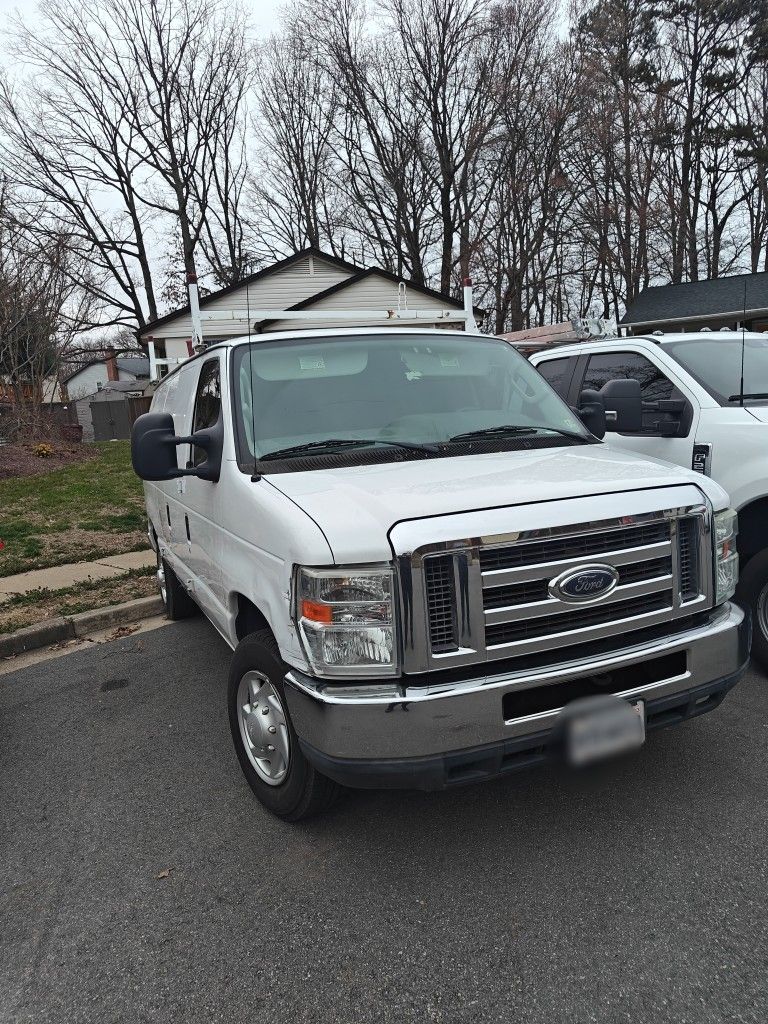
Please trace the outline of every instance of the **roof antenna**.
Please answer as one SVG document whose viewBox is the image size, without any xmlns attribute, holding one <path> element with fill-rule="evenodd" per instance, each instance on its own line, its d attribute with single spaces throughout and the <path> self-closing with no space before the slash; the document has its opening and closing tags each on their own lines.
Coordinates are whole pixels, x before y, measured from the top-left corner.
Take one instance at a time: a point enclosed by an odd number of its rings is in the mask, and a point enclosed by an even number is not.
<svg viewBox="0 0 768 1024">
<path fill-rule="evenodd" d="M 258 459 L 256 453 L 255 426 L 255 407 L 253 391 L 254 387 L 253 378 L 252 356 L 251 325 L 249 294 L 249 283 L 246 286 L 246 296 L 248 331 L 249 373 L 249 386 L 251 413 L 251 425 L 252 429 L 251 440 L 253 447 L 253 457 L 254 461 L 251 482 L 257 482 L 261 480 L 261 475 L 258 471 L 257 466 Z"/>
<path fill-rule="evenodd" d="M 740 380 L 740 393 L 739 391 L 740 406 L 744 408 L 744 373 L 745 351 L 745 326 L 747 303 L 747 282 L 745 277 L 744 284 L 744 304 L 742 324 L 742 344 L 741 357 Z"/>
</svg>

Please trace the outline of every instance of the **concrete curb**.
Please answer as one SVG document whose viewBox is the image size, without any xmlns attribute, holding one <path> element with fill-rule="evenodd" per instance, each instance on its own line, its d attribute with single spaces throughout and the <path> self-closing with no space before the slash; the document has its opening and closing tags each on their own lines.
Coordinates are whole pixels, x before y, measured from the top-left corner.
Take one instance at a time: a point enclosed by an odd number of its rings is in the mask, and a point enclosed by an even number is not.
<svg viewBox="0 0 768 1024">
<path fill-rule="evenodd" d="M 159 594 L 116 605 L 92 610 L 65 617 L 53 618 L 6 635 L 0 635 L 0 658 L 12 657 L 32 650 L 77 638 L 86 637 L 93 632 L 134 622 L 162 613 L 165 607 Z"/>
</svg>

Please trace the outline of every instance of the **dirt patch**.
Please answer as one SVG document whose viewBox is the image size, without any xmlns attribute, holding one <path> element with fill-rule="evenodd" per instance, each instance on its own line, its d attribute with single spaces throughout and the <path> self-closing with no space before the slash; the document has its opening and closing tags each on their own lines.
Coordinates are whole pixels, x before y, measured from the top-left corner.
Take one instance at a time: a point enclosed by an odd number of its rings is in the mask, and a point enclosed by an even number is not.
<svg viewBox="0 0 768 1024">
<path fill-rule="evenodd" d="M 63 615 L 70 615 L 96 608 L 102 608 L 158 593 L 154 569 L 145 572 L 135 571 L 115 578 L 97 581 L 90 581 L 57 591 L 42 590 L 31 592 L 0 605 L 0 634 L 12 632 L 30 625 Z"/>
<path fill-rule="evenodd" d="M 45 442 L 15 443 L 0 445 L 0 479 L 6 479 L 42 475 L 75 463 L 85 462 L 97 456 L 99 452 L 91 446 L 79 444 L 69 444 L 58 441 Z M 45 451 L 45 455 L 37 454 L 35 450 Z"/>
</svg>

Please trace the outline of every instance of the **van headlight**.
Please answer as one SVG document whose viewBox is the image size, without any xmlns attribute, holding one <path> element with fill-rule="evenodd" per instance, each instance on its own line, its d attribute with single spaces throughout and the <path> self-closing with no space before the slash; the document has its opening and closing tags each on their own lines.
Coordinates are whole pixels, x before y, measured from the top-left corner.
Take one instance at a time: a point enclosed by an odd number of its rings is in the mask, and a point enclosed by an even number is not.
<svg viewBox="0 0 768 1024">
<path fill-rule="evenodd" d="M 735 592 L 738 580 L 738 569 L 739 565 L 736 541 L 738 531 L 737 512 L 731 508 L 714 514 L 715 576 L 715 604 L 720 604 L 732 596 Z"/>
<path fill-rule="evenodd" d="M 394 574 L 391 566 L 322 569 L 297 567 L 294 579 L 294 615 L 304 651 L 313 670 L 318 676 L 374 676 L 395 675 L 398 669 L 396 627 L 394 611 Z"/>
</svg>

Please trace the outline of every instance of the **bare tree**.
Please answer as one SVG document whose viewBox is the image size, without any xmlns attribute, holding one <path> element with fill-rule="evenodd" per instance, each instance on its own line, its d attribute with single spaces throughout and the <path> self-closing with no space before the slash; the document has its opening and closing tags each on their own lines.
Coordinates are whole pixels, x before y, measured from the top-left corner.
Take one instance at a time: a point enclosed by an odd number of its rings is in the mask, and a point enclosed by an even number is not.
<svg viewBox="0 0 768 1024">
<path fill-rule="evenodd" d="M 40 231 L 40 218 L 28 222 L 6 182 L 0 180 L 0 387 L 11 395 L 11 407 L 16 429 L 22 435 L 38 435 L 47 429 L 41 410 L 46 397 L 46 383 L 58 379 L 60 366 L 78 335 L 92 320 L 93 296 L 73 283 L 82 273 L 73 267 L 81 258 L 62 229 L 57 235 L 54 225 L 46 225 L 44 231 Z"/>
<path fill-rule="evenodd" d="M 473 260 L 493 302 L 493 322 L 495 331 L 515 330 L 544 320 L 551 297 L 550 283 L 563 250 L 565 218 L 573 202 L 573 187 L 564 167 L 574 134 L 578 76 L 572 46 L 555 41 L 553 8 L 530 0 L 497 9 L 495 45 L 504 48 L 511 58 L 503 63 L 504 79 L 496 85 L 504 99 L 493 143 L 488 145 L 484 160 L 489 167 L 487 180 L 491 183 L 486 224 Z"/>
<path fill-rule="evenodd" d="M 739 71 L 736 55 L 746 30 L 749 0 L 673 0 L 665 10 L 666 25 L 665 40 L 674 60 L 668 94 L 677 108 L 677 128 L 667 157 L 674 167 L 673 176 L 676 186 L 674 227 L 669 239 L 671 254 L 670 275 L 673 283 L 681 282 L 685 274 L 693 281 L 700 275 L 698 225 L 704 188 L 705 146 L 718 134 L 726 130 L 727 98 L 737 84 Z"/>
<path fill-rule="evenodd" d="M 256 114 L 252 123 L 252 134 L 259 139 L 251 183 L 253 197 L 252 228 L 266 254 L 272 256 L 285 251 L 298 251 L 308 246 L 327 247 L 336 252 L 341 244 L 335 169 L 330 137 L 338 110 L 338 102 L 332 82 L 326 76 L 309 38 L 293 20 L 281 35 L 274 35 L 263 45 L 257 79 Z"/>
<path fill-rule="evenodd" d="M 250 64 L 245 18 L 237 7 L 225 7 L 217 0 L 97 0 L 85 7 L 74 0 L 47 0 L 41 5 L 42 27 L 15 23 L 14 55 L 32 73 L 15 86 L 6 80 L 0 88 L 0 143 L 8 171 L 36 203 L 41 197 L 68 216 L 80 254 L 99 266 L 100 294 L 112 307 L 112 322 L 142 325 L 158 315 L 155 249 L 158 229 L 170 221 L 179 236 L 183 272 L 198 272 L 196 246 L 205 233 L 209 253 L 224 232 L 226 258 L 217 247 L 215 273 L 236 279 L 242 271 L 243 253 L 239 205 L 243 170 L 230 144 L 249 80 Z"/>
<path fill-rule="evenodd" d="M 586 262 L 591 269 L 584 299 L 590 304 L 594 292 L 599 293 L 603 316 L 616 315 L 623 304 L 632 302 L 650 278 L 649 248 L 654 227 L 654 184 L 658 170 L 660 138 L 664 127 L 664 105 L 658 94 L 661 56 L 658 42 L 657 11 L 647 0 L 606 0 L 583 14 L 574 29 L 583 73 L 579 85 L 582 143 L 573 150 L 571 165 L 583 188 L 578 207 L 578 229 L 592 258 Z"/>
</svg>

